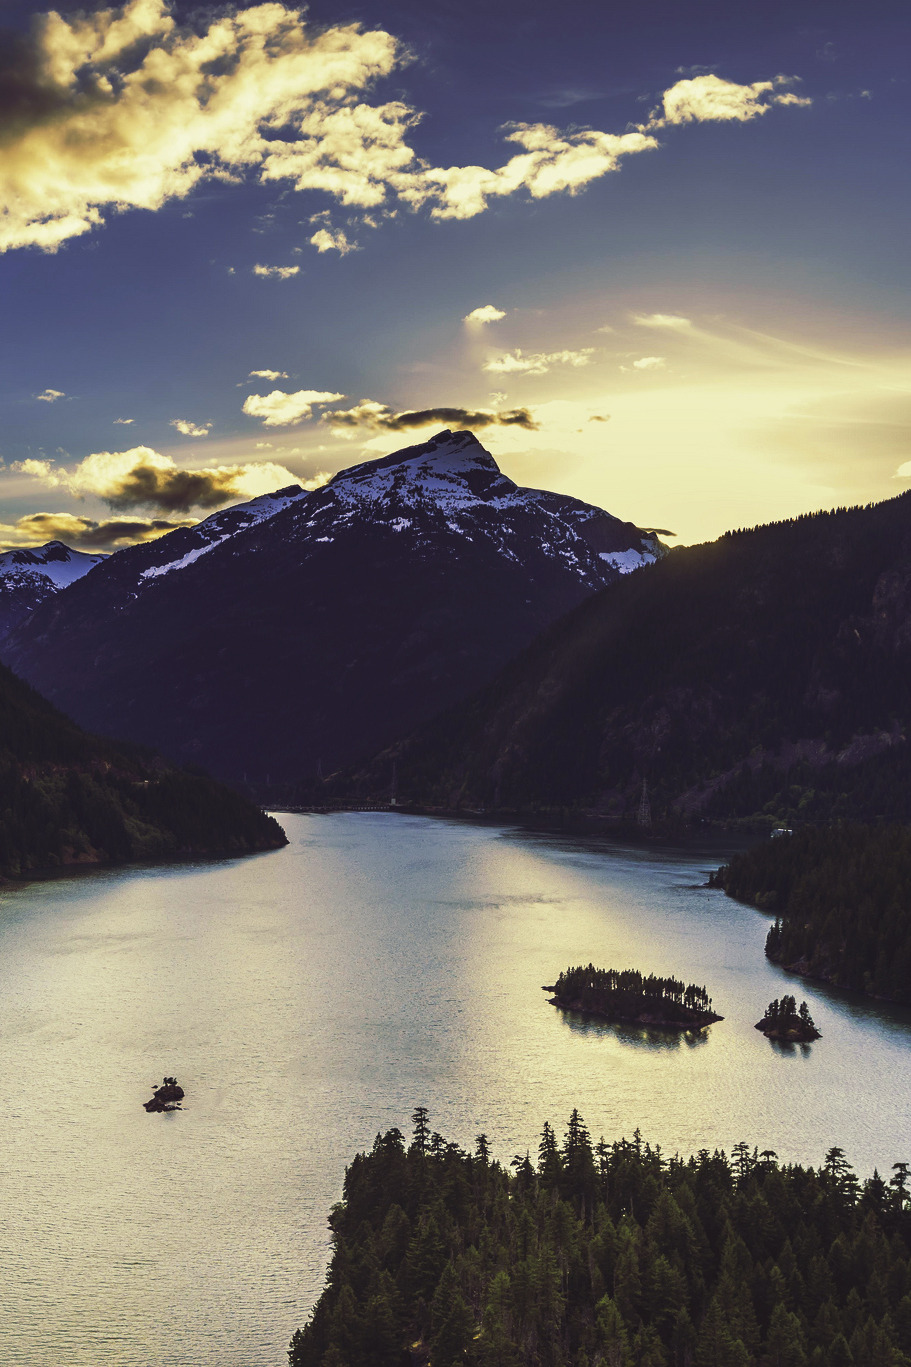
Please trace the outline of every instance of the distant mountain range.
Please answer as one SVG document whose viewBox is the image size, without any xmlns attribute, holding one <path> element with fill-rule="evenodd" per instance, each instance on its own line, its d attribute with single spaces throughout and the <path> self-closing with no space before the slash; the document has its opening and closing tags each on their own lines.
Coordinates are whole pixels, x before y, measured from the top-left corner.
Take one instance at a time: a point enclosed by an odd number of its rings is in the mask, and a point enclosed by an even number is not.
<svg viewBox="0 0 911 1367">
<path fill-rule="evenodd" d="M 432 440 L 342 472 L 314 492 L 292 487 L 214 515 L 197 526 L 112 555 L 62 592 L 47 595 L 9 634 L 0 650 L 7 663 L 83 726 L 149 744 L 175 759 L 265 791 L 301 785 L 378 749 L 483 685 L 544 628 L 599 590 L 665 554 L 658 537 L 573 498 L 515 486 L 471 433 L 446 431 Z"/>
<path fill-rule="evenodd" d="M 887 816 L 907 818 L 911 812 L 911 773 L 907 738 L 911 717 L 911 492 L 882 504 L 819 514 L 726 535 L 714 543 L 675 550 L 660 562 L 592 596 L 518 655 L 480 695 L 433 720 L 335 789 L 340 793 L 381 793 L 395 764 L 401 800 L 450 808 L 459 805 L 524 811 L 564 809 L 635 819 L 645 783 L 654 816 L 670 820 L 764 816 L 771 821 Z"/>
<path fill-rule="evenodd" d="M 11 630 L 27 619 L 37 607 L 83 576 L 107 557 L 73 550 L 56 540 L 34 549 L 16 549 L 0 554 L 0 643 L 4 640 Z"/>
</svg>

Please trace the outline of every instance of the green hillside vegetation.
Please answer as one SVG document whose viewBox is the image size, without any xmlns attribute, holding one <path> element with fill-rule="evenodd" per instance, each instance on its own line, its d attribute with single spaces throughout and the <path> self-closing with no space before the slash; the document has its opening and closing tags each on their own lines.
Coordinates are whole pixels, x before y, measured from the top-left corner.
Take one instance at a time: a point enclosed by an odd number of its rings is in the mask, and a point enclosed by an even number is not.
<svg viewBox="0 0 911 1367">
<path fill-rule="evenodd" d="M 543 988 L 553 992 L 553 1003 L 565 1009 L 597 1015 L 613 1021 L 636 1021 L 695 1029 L 723 1018 L 712 1012 L 712 1002 L 705 988 L 670 978 L 642 974 L 637 970 L 599 969 L 590 964 L 564 970 L 553 986 Z"/>
<path fill-rule="evenodd" d="M 778 915 L 767 939 L 766 952 L 769 958 L 794 970 L 852 990 L 911 1004 L 911 827 L 900 824 L 878 826 L 842 823 L 825 828 L 805 827 L 736 855 L 710 879 L 729 895 Z"/>
<path fill-rule="evenodd" d="M 377 1137 L 371 1153 L 357 1155 L 346 1174 L 343 1202 L 330 1215 L 334 1246 L 327 1284 L 308 1325 L 293 1336 L 290 1367 L 462 1367 L 851 1367 L 908 1367 L 911 1356 L 911 1225 L 907 1163 L 897 1163 L 887 1183 L 877 1173 L 860 1185 L 840 1148 L 831 1148 L 820 1169 L 778 1165 L 775 1153 L 737 1145 L 730 1158 L 718 1151 L 669 1159 L 639 1138 L 592 1145 L 582 1118 L 574 1110 L 562 1145 L 545 1124 L 536 1164 L 518 1155 L 506 1169 L 491 1159 L 482 1134 L 472 1155 L 430 1133 L 426 1111 L 419 1107 L 409 1148 L 398 1129 Z"/>
<path fill-rule="evenodd" d="M 176 769 L 146 750 L 89 736 L 4 667 L 0 665 L 0 877 L 13 878 L 70 865 L 119 862 L 195 854 L 236 853 L 275 848 L 287 842 L 280 826 L 252 803 L 203 774 Z"/>
<path fill-rule="evenodd" d="M 535 642 L 484 691 L 373 761 L 357 779 L 344 778 L 338 791 L 385 792 L 396 759 L 399 800 L 450 808 L 462 806 L 531 812 L 563 808 L 632 817 L 646 778 L 656 819 L 761 817 L 767 820 L 898 817 L 911 809 L 911 773 L 904 736 L 911 717 L 911 498 L 911 493 L 878 505 L 822 513 L 724 536 L 710 544 L 680 549 L 593 596 Z"/>
</svg>

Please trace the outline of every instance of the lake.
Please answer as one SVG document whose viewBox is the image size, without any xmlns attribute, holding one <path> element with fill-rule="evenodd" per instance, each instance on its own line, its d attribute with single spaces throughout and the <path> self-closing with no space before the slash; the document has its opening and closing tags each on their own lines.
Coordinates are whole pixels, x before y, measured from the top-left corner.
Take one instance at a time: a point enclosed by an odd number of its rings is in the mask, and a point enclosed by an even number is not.
<svg viewBox="0 0 911 1367">
<path fill-rule="evenodd" d="M 576 1105 L 596 1138 L 641 1134 L 670 1153 L 747 1143 L 776 1150 L 782 1160 L 817 1163 L 838 1143 L 862 1173 L 911 1158 L 911 1013 L 802 983 L 767 963 L 762 952 L 769 919 L 700 885 L 733 844 L 641 847 L 381 813 L 280 816 L 291 843 L 281 851 L 245 859 L 88 873 L 0 893 L 0 1048 L 4 1093 L 1 1362 L 10 1367 L 278 1367 L 322 1285 L 328 1249 L 325 1215 L 340 1196 L 345 1162 L 392 1124 L 408 1131 L 414 1106 L 429 1106 L 432 1127 L 467 1147 L 483 1129 L 501 1160 L 534 1148 L 545 1119 L 561 1130 Z M 696 1038 L 599 1025 L 558 1013 L 541 990 L 564 966 L 588 962 L 669 974 L 707 986 L 724 1020 Z M 807 999 L 823 1039 L 805 1049 L 774 1045 L 753 1028 L 768 1002 L 787 990 Z M 164 1074 L 175 1074 L 186 1091 L 185 1110 L 148 1116 L 141 1106 Z"/>
</svg>

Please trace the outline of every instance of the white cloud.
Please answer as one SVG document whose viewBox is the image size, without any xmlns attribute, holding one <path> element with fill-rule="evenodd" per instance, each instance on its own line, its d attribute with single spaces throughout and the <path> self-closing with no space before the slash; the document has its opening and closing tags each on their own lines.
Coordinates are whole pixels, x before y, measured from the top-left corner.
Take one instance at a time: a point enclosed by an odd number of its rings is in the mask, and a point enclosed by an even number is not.
<svg viewBox="0 0 911 1367">
<path fill-rule="evenodd" d="M 253 271 L 256 276 L 268 278 L 275 278 L 285 280 L 293 277 L 300 273 L 300 266 L 269 266 L 257 264 L 253 266 Z"/>
<path fill-rule="evenodd" d="M 900 465 L 895 474 L 894 478 L 911 478 L 911 461 L 908 461 Z"/>
<path fill-rule="evenodd" d="M 309 239 L 310 243 L 316 247 L 320 254 L 330 251 L 337 251 L 343 256 L 358 249 L 358 244 L 348 239 L 344 231 L 340 229 L 334 230 L 320 227 Z"/>
<path fill-rule="evenodd" d="M 666 358 L 659 356 L 646 356 L 636 360 L 632 364 L 634 369 L 642 371 L 661 369 L 666 366 Z"/>
<path fill-rule="evenodd" d="M 213 423 L 209 422 L 203 425 L 199 425 L 185 419 L 175 419 L 170 421 L 170 425 L 183 435 L 194 437 L 207 437 Z"/>
<path fill-rule="evenodd" d="M 809 98 L 800 96 L 786 88 L 795 83 L 798 78 L 779 75 L 771 80 L 744 84 L 731 82 L 712 74 L 704 74 L 680 81 L 663 93 L 661 106 L 653 112 L 644 129 L 648 130 L 693 122 L 720 121 L 747 122 L 766 113 L 774 105 L 808 106 L 813 102 Z"/>
<path fill-rule="evenodd" d="M 289 393 L 277 389 L 266 395 L 251 395 L 244 401 L 243 412 L 249 415 L 262 418 L 265 426 L 281 426 L 295 424 L 310 417 L 314 406 L 334 402 L 344 398 L 345 394 L 308 390 Z"/>
<path fill-rule="evenodd" d="M 112 421 L 116 425 L 129 425 L 135 422 L 135 418 L 117 418 Z"/>
<path fill-rule="evenodd" d="M 520 348 L 516 348 L 514 352 L 495 357 L 487 361 L 483 367 L 485 371 L 498 374 L 521 373 L 540 375 L 547 373 L 554 365 L 584 366 L 589 364 L 595 348 L 585 348 L 578 350 L 565 350 L 547 353 L 524 354 Z"/>
<path fill-rule="evenodd" d="M 269 369 L 261 369 L 249 372 L 248 378 L 261 378 L 273 381 L 280 379 L 288 378 L 288 372 L 280 371 Z"/>
<path fill-rule="evenodd" d="M 61 398 L 66 397 L 65 393 L 51 388 L 46 388 L 44 392 L 35 396 L 38 401 L 52 403 Z"/>
<path fill-rule="evenodd" d="M 476 308 L 466 315 L 462 321 L 468 324 L 485 324 L 499 321 L 506 316 L 506 312 L 491 304 L 487 304 Z"/>
</svg>

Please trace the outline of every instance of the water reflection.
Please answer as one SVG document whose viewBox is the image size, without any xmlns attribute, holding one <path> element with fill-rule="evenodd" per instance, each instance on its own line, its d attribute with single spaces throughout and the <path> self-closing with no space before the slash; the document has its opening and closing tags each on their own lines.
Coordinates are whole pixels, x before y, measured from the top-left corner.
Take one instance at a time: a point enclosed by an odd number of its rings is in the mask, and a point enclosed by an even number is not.
<svg viewBox="0 0 911 1367">
<path fill-rule="evenodd" d="M 2 1367 L 276 1367 L 322 1285 L 328 1249 L 327 1213 L 340 1195 L 345 1162 L 393 1124 L 407 1131 L 415 1104 L 428 1105 L 433 1128 L 467 1146 L 483 1130 L 501 1160 L 536 1147 L 544 1119 L 562 1123 L 577 1106 L 592 1132 L 615 1140 L 636 1130 L 667 1153 L 730 1147 L 741 1139 L 793 1161 L 818 1163 L 836 1142 L 862 1173 L 911 1158 L 911 1012 L 794 979 L 764 959 L 767 918 L 701 884 L 732 847 L 677 849 L 368 813 L 283 817 L 291 842 L 284 850 L 247 860 L 86 874 L 0 894 L 0 1071 L 10 1084 L 1 1170 Z M 567 965 L 590 962 L 633 967 L 706 985 L 725 1019 L 704 1031 L 683 1034 L 554 1012 L 540 990 Z M 754 1024 L 785 985 L 808 1002 L 824 1037 L 806 1053 L 771 1051 Z M 142 1109 L 150 1079 L 178 1075 L 188 1097 L 180 1113 L 148 1117 Z M 180 1335 L 161 1335 L 180 1306 Z"/>
<path fill-rule="evenodd" d="M 610 1037 L 624 1044 L 647 1049 L 675 1050 L 686 1044 L 687 1048 L 697 1048 L 708 1042 L 708 1030 L 681 1031 L 673 1028 L 627 1022 L 609 1022 L 594 1016 L 558 1007 L 556 1011 L 560 1017 L 563 1025 L 575 1034 L 592 1037 Z"/>
</svg>

